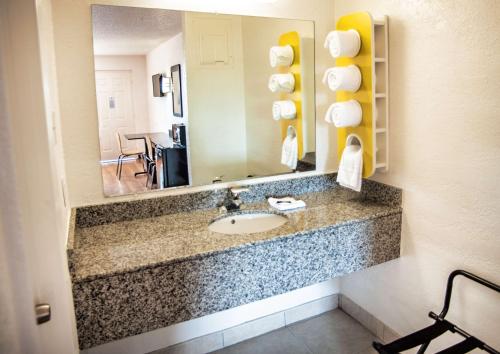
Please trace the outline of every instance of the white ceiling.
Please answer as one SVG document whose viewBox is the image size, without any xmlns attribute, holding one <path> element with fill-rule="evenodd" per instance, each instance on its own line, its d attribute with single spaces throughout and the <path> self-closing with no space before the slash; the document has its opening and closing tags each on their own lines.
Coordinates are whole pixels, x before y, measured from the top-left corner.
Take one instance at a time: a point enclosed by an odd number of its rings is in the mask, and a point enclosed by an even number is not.
<svg viewBox="0 0 500 354">
<path fill-rule="evenodd" d="M 161 43 L 169 39 L 182 31 L 182 24 L 181 11 L 142 8 L 115 6 L 92 5 L 92 14 L 94 49 L 94 55 L 144 55 Z"/>
</svg>

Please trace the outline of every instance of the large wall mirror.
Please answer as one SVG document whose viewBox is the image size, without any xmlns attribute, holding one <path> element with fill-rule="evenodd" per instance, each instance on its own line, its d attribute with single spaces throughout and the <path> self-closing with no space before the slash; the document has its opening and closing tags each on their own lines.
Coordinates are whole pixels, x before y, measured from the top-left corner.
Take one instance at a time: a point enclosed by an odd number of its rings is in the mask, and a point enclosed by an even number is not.
<svg viewBox="0 0 500 354">
<path fill-rule="evenodd" d="M 314 22 L 310 21 L 190 12 L 159 9 L 93 5 L 92 12 L 96 90 L 99 127 L 101 165 L 105 196 L 112 196 L 185 186 L 197 186 L 274 175 L 315 170 L 315 156 Z"/>
</svg>

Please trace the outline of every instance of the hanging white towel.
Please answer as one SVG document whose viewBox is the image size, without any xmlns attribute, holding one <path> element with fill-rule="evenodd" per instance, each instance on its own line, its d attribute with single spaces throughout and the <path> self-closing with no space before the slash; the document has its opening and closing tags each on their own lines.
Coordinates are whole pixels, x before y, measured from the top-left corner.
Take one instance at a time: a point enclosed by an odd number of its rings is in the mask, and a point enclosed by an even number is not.
<svg viewBox="0 0 500 354">
<path fill-rule="evenodd" d="M 287 119 L 295 119 L 296 117 L 296 107 L 294 101 L 290 100 L 283 100 L 279 101 L 275 101 L 273 104 L 272 109 L 273 120 Z"/>
<path fill-rule="evenodd" d="M 327 69 L 323 77 L 323 83 L 328 85 L 329 89 L 333 91 L 344 90 L 352 92 L 358 91 L 361 84 L 361 73 L 359 69 L 356 65 L 350 65 L 345 67 L 334 67 Z"/>
<path fill-rule="evenodd" d="M 298 145 L 297 138 L 295 134 L 288 134 L 286 138 L 285 138 L 283 142 L 282 149 L 281 164 L 286 165 L 289 169 L 295 170 L 297 166 L 298 158 Z"/>
<path fill-rule="evenodd" d="M 293 197 L 275 198 L 270 197 L 268 200 L 269 205 L 274 208 L 281 211 L 291 210 L 305 207 L 306 206 L 305 202 L 301 200 L 297 200 Z"/>
<path fill-rule="evenodd" d="M 295 80 L 294 75 L 290 73 L 284 74 L 275 74 L 271 75 L 268 85 L 269 88 L 273 93 L 278 92 L 285 92 L 290 93 L 294 91 L 295 85 Z"/>
<path fill-rule="evenodd" d="M 361 190 L 362 178 L 363 156 L 363 150 L 361 146 L 357 145 L 352 145 L 349 143 L 351 135 L 347 139 L 346 146 L 343 151 L 338 171 L 337 177 L 337 181 L 341 186 L 352 189 L 358 192 Z"/>
<path fill-rule="evenodd" d="M 293 49 L 289 44 L 284 46 L 274 46 L 270 48 L 269 55 L 270 64 L 272 67 L 283 66 L 290 66 L 293 62 L 294 58 L 294 54 Z"/>
</svg>

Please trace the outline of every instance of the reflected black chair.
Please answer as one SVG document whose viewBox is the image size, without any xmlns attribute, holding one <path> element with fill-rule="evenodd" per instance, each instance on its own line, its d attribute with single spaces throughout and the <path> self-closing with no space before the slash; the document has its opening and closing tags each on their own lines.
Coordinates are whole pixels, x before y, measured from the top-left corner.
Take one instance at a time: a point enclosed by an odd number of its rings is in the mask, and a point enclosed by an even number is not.
<svg viewBox="0 0 500 354">
<path fill-rule="evenodd" d="M 128 157 L 137 156 L 137 158 L 144 158 L 145 154 L 144 151 L 140 151 L 136 150 L 134 151 L 124 152 L 120 133 L 116 131 L 116 135 L 117 143 L 119 148 L 120 154 L 117 160 L 118 161 L 117 165 L 116 174 L 117 175 L 119 180 L 121 179 L 122 168 L 123 164 L 123 159 Z"/>
</svg>

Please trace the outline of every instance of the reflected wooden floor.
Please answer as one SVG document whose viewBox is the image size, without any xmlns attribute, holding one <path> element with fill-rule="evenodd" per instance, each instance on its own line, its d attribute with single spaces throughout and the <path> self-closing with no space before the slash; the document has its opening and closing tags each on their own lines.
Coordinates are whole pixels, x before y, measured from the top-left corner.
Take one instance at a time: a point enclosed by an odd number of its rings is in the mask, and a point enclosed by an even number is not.
<svg viewBox="0 0 500 354">
<path fill-rule="evenodd" d="M 142 160 L 130 160 L 128 161 L 124 161 L 123 164 L 121 179 L 119 180 L 116 174 L 117 163 L 106 163 L 101 165 L 104 189 L 104 194 L 107 196 L 112 196 L 145 192 L 149 190 L 146 186 L 146 174 L 134 176 L 134 174 L 143 170 Z"/>
</svg>

